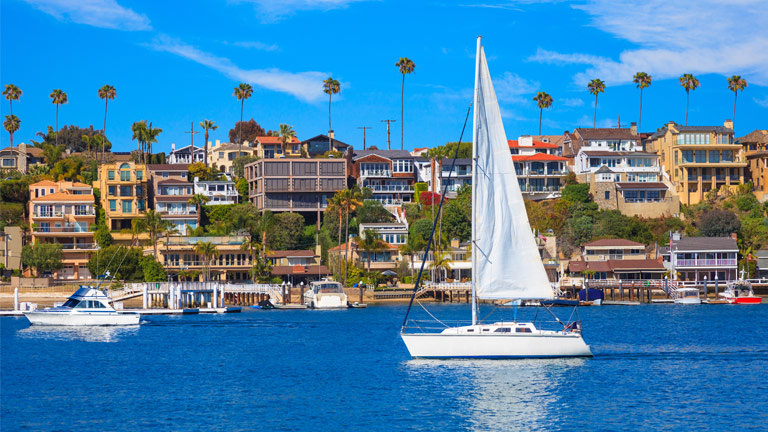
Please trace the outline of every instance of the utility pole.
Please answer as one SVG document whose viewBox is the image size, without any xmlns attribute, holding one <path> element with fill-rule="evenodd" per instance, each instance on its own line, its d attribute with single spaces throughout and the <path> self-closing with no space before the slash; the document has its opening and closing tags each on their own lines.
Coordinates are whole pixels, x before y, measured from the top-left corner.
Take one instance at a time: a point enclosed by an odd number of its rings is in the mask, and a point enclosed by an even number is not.
<svg viewBox="0 0 768 432">
<path fill-rule="evenodd" d="M 397 121 L 395 120 L 381 120 L 381 122 L 383 122 L 387 123 L 387 136 L 388 150 L 391 150 L 390 129 L 390 123 L 395 122 Z"/>
<path fill-rule="evenodd" d="M 186 132 L 184 133 L 189 133 L 191 136 L 191 144 L 192 146 L 191 153 L 193 156 L 193 162 L 194 160 L 194 134 L 197 134 L 201 132 L 197 131 L 194 131 L 194 122 L 191 122 L 191 128 L 190 132 Z"/>
<path fill-rule="evenodd" d="M 367 129 L 371 129 L 371 127 L 367 127 L 366 126 L 362 127 L 358 127 L 358 129 L 362 129 L 364 134 L 364 138 L 363 149 L 364 151 L 366 148 L 366 131 Z"/>
</svg>

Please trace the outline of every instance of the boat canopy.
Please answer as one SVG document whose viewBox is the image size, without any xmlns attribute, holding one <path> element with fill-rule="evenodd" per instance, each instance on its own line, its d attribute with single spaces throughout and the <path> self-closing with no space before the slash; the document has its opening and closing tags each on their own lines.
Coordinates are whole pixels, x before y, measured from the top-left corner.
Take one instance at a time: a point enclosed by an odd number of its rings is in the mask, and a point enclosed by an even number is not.
<svg viewBox="0 0 768 432">
<path fill-rule="evenodd" d="M 323 281 L 321 282 L 312 282 L 311 287 L 312 291 L 316 294 L 343 294 L 345 293 L 340 283 L 334 282 Z"/>
</svg>

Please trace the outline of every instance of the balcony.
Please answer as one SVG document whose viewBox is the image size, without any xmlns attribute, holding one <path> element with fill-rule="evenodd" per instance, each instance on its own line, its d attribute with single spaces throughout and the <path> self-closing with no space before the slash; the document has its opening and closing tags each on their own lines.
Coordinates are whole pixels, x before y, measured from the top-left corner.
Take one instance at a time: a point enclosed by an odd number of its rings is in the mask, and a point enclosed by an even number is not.
<svg viewBox="0 0 768 432">
<path fill-rule="evenodd" d="M 60 211 L 40 211 L 34 215 L 34 217 L 39 218 L 62 218 L 64 217 L 64 213 Z"/>
<path fill-rule="evenodd" d="M 99 249 L 98 244 L 94 243 L 57 243 L 62 246 L 62 251 L 71 251 L 75 250 L 82 251 L 94 250 Z"/>
<path fill-rule="evenodd" d="M 678 267 L 735 267 L 737 264 L 737 259 L 734 258 L 730 259 L 677 259 L 675 265 Z"/>
<path fill-rule="evenodd" d="M 668 198 L 658 197 L 660 198 L 626 198 L 623 200 L 627 203 L 658 203 L 666 201 L 670 201 L 670 199 Z"/>
<path fill-rule="evenodd" d="M 74 227 L 33 227 L 32 232 L 36 234 L 57 233 L 76 233 L 93 234 L 88 228 L 76 226 Z"/>
<path fill-rule="evenodd" d="M 522 192 L 526 192 L 530 193 L 537 192 L 556 192 L 560 191 L 560 186 L 527 186 L 523 185 L 520 187 Z"/>
<path fill-rule="evenodd" d="M 390 170 L 361 170 L 361 177 L 385 177 L 387 178 L 392 177 L 392 171 Z"/>
<path fill-rule="evenodd" d="M 156 212 L 163 216 L 195 216 L 196 218 L 197 213 L 196 209 L 192 208 L 194 209 L 180 210 L 169 210 L 171 211 L 165 210 Z"/>
<path fill-rule="evenodd" d="M 363 186 L 370 189 L 375 192 L 408 192 L 412 193 L 414 190 L 412 186 L 408 185 L 370 185 L 368 186 Z"/>
</svg>

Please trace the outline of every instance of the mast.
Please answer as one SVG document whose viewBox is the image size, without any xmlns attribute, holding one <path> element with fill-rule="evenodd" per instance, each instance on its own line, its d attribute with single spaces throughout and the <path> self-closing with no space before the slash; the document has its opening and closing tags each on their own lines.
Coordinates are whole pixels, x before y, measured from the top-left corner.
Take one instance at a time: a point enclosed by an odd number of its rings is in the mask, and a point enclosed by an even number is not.
<svg viewBox="0 0 768 432">
<path fill-rule="evenodd" d="M 477 139 L 477 120 L 478 110 L 477 106 L 478 84 L 478 77 L 480 64 L 481 36 L 477 36 L 477 43 L 475 81 L 473 100 L 474 113 L 473 120 L 472 151 L 472 158 L 473 162 L 472 171 L 472 197 L 471 204 L 472 208 L 471 215 L 471 270 L 471 289 L 472 301 L 471 305 L 472 311 L 472 325 L 477 325 L 477 309 L 476 288 L 477 272 L 475 262 L 477 254 L 475 241 L 476 239 L 476 225 L 477 221 L 476 214 L 476 195 L 475 190 L 478 170 L 477 161 L 476 143 Z"/>
</svg>

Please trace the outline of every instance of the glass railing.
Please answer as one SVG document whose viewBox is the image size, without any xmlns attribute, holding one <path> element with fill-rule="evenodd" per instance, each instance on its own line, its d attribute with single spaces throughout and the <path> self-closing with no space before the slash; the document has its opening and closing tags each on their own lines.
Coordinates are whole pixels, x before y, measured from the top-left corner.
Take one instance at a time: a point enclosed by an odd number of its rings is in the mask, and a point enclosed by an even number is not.
<svg viewBox="0 0 768 432">
<path fill-rule="evenodd" d="M 34 233 L 88 233 L 91 231 L 86 227 L 82 227 L 77 226 L 73 227 L 34 227 L 33 230 Z"/>
<path fill-rule="evenodd" d="M 369 186 L 364 186 L 375 192 L 413 192 L 413 187 L 406 185 L 373 185 Z"/>
<path fill-rule="evenodd" d="M 391 177 L 392 175 L 392 171 L 390 170 L 362 170 L 361 172 L 361 176 L 370 177 Z"/>
</svg>

